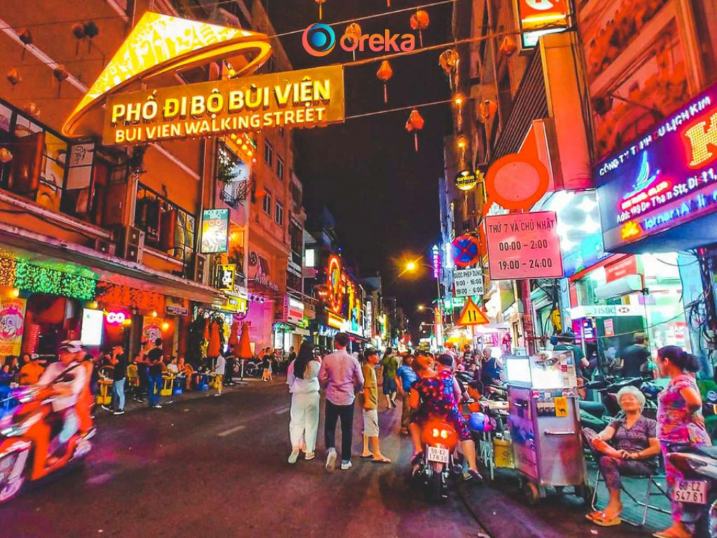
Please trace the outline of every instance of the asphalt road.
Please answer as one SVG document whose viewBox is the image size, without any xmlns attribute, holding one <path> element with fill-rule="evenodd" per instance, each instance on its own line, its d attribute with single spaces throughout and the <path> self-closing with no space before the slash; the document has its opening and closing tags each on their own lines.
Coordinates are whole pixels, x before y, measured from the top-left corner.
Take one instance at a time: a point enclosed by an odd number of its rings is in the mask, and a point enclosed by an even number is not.
<svg viewBox="0 0 717 538">
<path fill-rule="evenodd" d="M 289 449 L 288 435 L 289 401 L 285 386 L 279 382 L 269 385 L 255 382 L 218 398 L 204 396 L 174 403 L 160 410 L 136 409 L 120 417 L 99 416 L 95 447 L 86 462 L 26 490 L 20 497 L 0 509 L 0 537 L 80 537 L 115 536 L 130 537 L 309 536 L 377 537 L 407 536 L 476 537 L 484 533 L 501 538 L 579 536 L 644 536 L 650 534 L 627 527 L 616 529 L 595 529 L 586 522 L 581 504 L 571 497 L 545 499 L 538 507 L 526 507 L 511 476 L 492 487 L 462 484 L 446 505 L 429 506 L 406 480 L 410 442 L 397 434 L 400 409 L 380 412 L 383 451 L 398 464 L 380 465 L 354 459 L 354 469 L 328 474 L 324 471 L 321 428 L 319 436 L 319 459 L 290 466 L 286 461 Z M 353 453 L 360 451 L 359 422 L 357 417 Z"/>
</svg>

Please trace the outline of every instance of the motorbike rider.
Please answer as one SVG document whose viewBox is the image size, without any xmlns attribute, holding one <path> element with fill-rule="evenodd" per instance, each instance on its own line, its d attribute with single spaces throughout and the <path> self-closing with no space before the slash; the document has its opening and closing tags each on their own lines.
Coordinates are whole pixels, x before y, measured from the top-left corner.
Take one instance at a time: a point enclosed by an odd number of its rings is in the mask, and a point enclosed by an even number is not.
<svg viewBox="0 0 717 538">
<path fill-rule="evenodd" d="M 418 370 L 419 380 L 412 386 L 409 398 L 409 405 L 415 410 L 409 428 L 414 446 L 413 464 L 419 462 L 422 456 L 421 430 L 424 423 L 432 416 L 442 417 L 453 426 L 460 439 L 462 451 L 468 463 L 468 472 L 466 479 L 482 479 L 476 465 L 476 449 L 467 424 L 458 407 L 461 391 L 452 373 L 453 357 L 449 355 L 440 355 L 439 362 L 442 366 L 436 371 L 430 367 L 431 359 L 422 354 L 416 360 Z"/>
<path fill-rule="evenodd" d="M 48 386 L 56 395 L 52 402 L 53 412 L 62 419 L 62 428 L 53 442 L 57 445 L 50 449 L 50 438 L 36 440 L 35 467 L 43 467 L 47 458 L 47 467 L 50 467 L 60 459 L 54 455 L 60 453 L 59 449 L 65 446 L 68 442 L 79 429 L 79 421 L 76 408 L 80 396 L 86 384 L 86 370 L 79 361 L 83 352 L 80 341 L 65 341 L 61 343 L 58 350 L 58 361 L 48 366 L 39 381 L 39 386 Z M 50 453 L 51 457 L 45 458 Z"/>
</svg>

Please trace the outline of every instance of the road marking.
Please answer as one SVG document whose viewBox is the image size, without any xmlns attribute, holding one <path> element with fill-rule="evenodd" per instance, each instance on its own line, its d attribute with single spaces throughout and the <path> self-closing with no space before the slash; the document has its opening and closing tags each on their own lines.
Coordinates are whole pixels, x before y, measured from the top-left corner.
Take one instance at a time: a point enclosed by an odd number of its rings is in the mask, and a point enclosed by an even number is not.
<svg viewBox="0 0 717 538">
<path fill-rule="evenodd" d="M 290 406 L 286 406 L 274 412 L 275 415 L 280 415 L 285 413 L 289 411 L 290 410 Z"/>
<path fill-rule="evenodd" d="M 239 431 L 243 430 L 247 426 L 243 425 L 239 425 L 219 433 L 218 436 L 220 437 L 224 437 L 232 434 Z"/>
</svg>

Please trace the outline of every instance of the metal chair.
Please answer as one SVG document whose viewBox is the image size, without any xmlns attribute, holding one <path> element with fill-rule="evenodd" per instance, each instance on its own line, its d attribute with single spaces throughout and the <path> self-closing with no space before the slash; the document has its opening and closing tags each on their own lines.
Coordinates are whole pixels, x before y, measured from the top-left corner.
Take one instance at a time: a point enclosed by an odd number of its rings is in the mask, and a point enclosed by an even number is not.
<svg viewBox="0 0 717 538">
<path fill-rule="evenodd" d="M 651 504 L 652 497 L 662 495 L 669 498 L 667 493 L 659 483 L 657 479 L 664 479 L 664 475 L 659 474 L 642 475 L 630 474 L 624 475 L 646 482 L 645 494 L 642 500 L 638 500 L 625 486 L 624 481 L 621 485 L 621 490 L 625 494 L 636 504 L 644 508 L 641 522 L 633 522 L 623 517 L 622 520 L 631 525 L 639 527 L 644 527 L 647 520 L 648 510 L 653 510 L 665 514 L 671 514 L 670 510 Z M 593 487 L 593 493 L 591 501 L 591 506 L 593 510 L 598 510 L 596 505 L 599 483 L 604 480 L 598 467 Z"/>
</svg>

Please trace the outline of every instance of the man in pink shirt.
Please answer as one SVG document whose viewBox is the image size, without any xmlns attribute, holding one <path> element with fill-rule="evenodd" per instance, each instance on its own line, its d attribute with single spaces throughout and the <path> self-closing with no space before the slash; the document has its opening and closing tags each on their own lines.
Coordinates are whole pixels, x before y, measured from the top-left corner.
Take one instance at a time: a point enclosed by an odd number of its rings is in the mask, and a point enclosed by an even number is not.
<svg viewBox="0 0 717 538">
<path fill-rule="evenodd" d="M 338 333 L 334 339 L 335 352 L 324 357 L 319 375 L 320 385 L 326 389 L 325 420 L 325 443 L 327 450 L 326 470 L 330 472 L 335 471 L 337 456 L 335 445 L 335 432 L 338 418 L 341 420 L 342 442 L 342 453 L 341 470 L 347 470 L 351 468 L 351 458 L 352 436 L 355 393 L 363 388 L 364 380 L 359 362 L 346 351 L 349 339 L 345 333 Z"/>
</svg>

